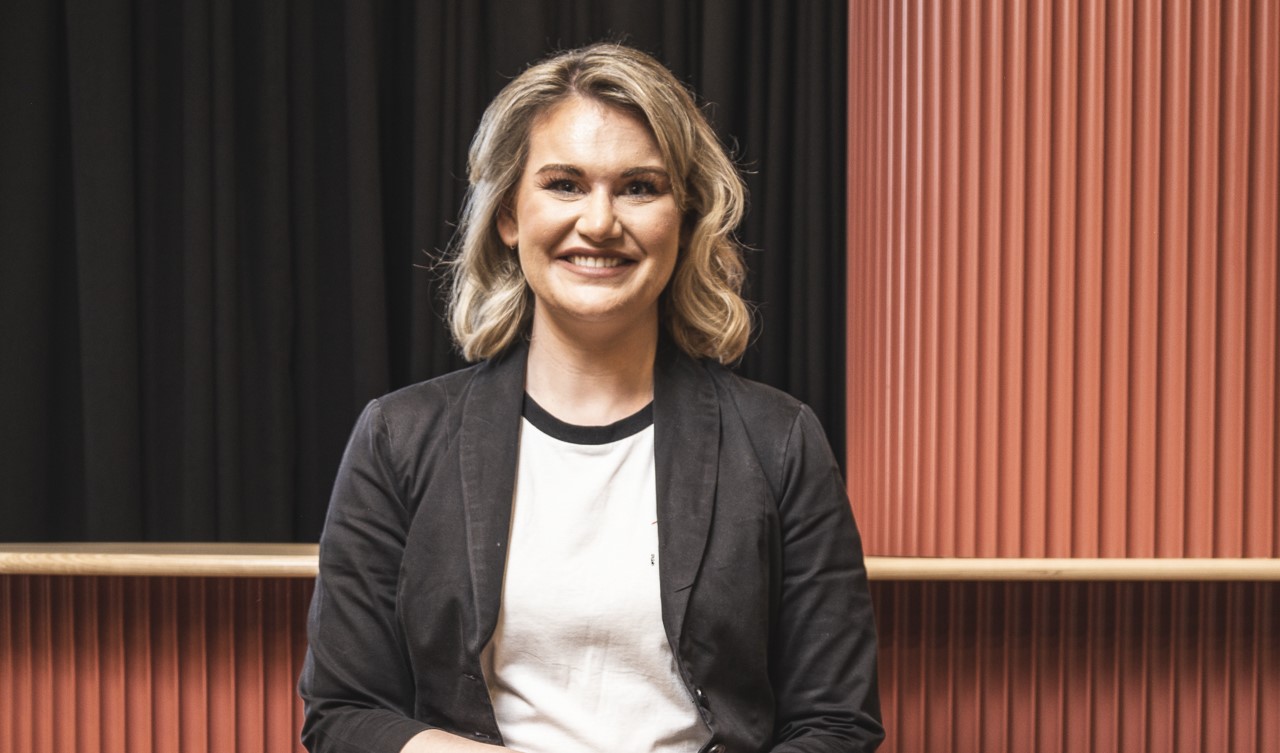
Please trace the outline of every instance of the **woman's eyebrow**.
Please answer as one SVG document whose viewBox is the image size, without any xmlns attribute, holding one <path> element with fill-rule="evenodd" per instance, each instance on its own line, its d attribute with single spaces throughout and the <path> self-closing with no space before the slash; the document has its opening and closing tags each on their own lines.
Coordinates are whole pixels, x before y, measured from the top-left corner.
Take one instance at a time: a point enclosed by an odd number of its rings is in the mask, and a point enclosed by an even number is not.
<svg viewBox="0 0 1280 753">
<path fill-rule="evenodd" d="M 573 165 L 565 164 L 551 163 L 543 166 L 537 170 L 535 174 L 541 174 L 549 172 L 560 172 L 569 174 L 575 176 L 581 176 L 584 174 L 581 169 Z"/>
<path fill-rule="evenodd" d="M 654 175 L 663 178 L 668 178 L 669 176 L 666 170 L 658 167 L 649 167 L 641 166 L 627 169 L 622 174 L 622 178 L 629 178 L 641 175 Z"/>
<path fill-rule="evenodd" d="M 539 168 L 535 174 L 539 175 L 551 172 L 568 174 L 577 177 L 584 176 L 584 171 L 580 168 L 571 164 L 549 163 Z M 638 166 L 624 170 L 621 174 L 621 178 L 629 178 L 641 175 L 653 175 L 663 178 L 669 178 L 668 172 L 663 168 L 652 166 Z"/>
</svg>

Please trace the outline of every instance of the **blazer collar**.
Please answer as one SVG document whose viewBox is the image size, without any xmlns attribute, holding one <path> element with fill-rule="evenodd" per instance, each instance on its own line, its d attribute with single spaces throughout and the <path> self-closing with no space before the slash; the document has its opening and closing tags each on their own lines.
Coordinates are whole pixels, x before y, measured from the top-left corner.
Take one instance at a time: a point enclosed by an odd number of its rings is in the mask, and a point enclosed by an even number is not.
<svg viewBox="0 0 1280 753">
<path fill-rule="evenodd" d="M 477 618 L 476 655 L 489 640 L 497 623 L 509 537 L 519 444 L 521 409 L 524 391 L 527 344 L 522 340 L 505 353 L 483 364 L 478 370 L 464 400 L 458 438 L 463 501 L 471 578 Z"/>
<path fill-rule="evenodd" d="M 664 340 L 655 363 L 654 409 L 656 478 L 660 561 L 660 580 L 663 620 L 673 650 L 678 650 L 685 612 L 703 555 L 712 521 L 719 464 L 720 438 L 720 405 L 712 378 L 704 367 Z"/>
<path fill-rule="evenodd" d="M 713 516 L 720 441 L 720 408 L 714 383 L 704 367 L 663 339 L 655 364 L 654 385 L 655 460 L 660 564 L 659 572 L 663 621 L 674 648 L 681 633 L 689 595 L 697 575 Z M 477 611 L 477 651 L 488 641 L 497 623 L 509 537 L 518 452 L 521 410 L 528 348 L 524 342 L 480 367 L 465 400 L 459 433 L 460 460 L 471 579 Z"/>
</svg>

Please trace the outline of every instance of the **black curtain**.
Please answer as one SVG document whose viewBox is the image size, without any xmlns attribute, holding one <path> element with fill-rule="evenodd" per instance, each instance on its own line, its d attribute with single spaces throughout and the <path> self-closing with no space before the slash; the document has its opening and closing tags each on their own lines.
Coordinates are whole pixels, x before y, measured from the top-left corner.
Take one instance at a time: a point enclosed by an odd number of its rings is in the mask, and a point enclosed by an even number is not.
<svg viewBox="0 0 1280 753">
<path fill-rule="evenodd" d="M 845 3 L 756 0 L 356 2 L 187 0 L 69 2 L 10 0 L 0 10 L 0 468 L 0 540 L 314 540 L 319 533 L 334 472 L 354 416 L 371 396 L 462 366 L 438 317 L 443 307 L 433 263 L 449 242 L 465 186 L 465 148 L 486 102 L 525 65 L 555 50 L 604 39 L 624 40 L 658 56 L 701 95 L 717 128 L 747 169 L 752 208 L 740 236 L 751 247 L 749 297 L 759 304 L 758 336 L 739 371 L 789 391 L 814 406 L 839 453 L 843 443 Z"/>
</svg>

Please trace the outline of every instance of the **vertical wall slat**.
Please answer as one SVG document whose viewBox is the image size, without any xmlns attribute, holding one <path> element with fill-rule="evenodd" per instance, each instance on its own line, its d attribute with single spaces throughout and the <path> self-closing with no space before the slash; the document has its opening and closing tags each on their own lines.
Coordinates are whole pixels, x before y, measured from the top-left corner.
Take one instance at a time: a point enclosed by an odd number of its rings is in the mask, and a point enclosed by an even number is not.
<svg viewBox="0 0 1280 753">
<path fill-rule="evenodd" d="M 30 692 L 36 685 L 36 652 L 32 637 L 32 623 L 37 622 L 34 608 L 35 602 L 31 578 L 23 575 L 5 579 L 9 585 L 6 594 L 11 628 L 7 644 L 0 646 L 11 653 L 0 665 L 5 666 L 12 672 L 9 691 L 6 695 L 12 705 L 8 718 L 10 724 L 7 728 L 12 751 L 34 750 L 35 745 L 33 724 L 35 716 L 34 692 Z"/>
<path fill-rule="evenodd" d="M 1157 495 L 1159 506 L 1156 513 L 1157 557 L 1180 556 L 1186 551 L 1186 516 L 1187 416 L 1187 316 L 1189 256 L 1187 198 L 1189 193 L 1190 93 L 1190 0 L 1169 0 L 1162 20 L 1162 44 L 1166 52 L 1163 61 L 1162 176 L 1160 261 L 1160 326 L 1157 392 L 1159 398 Z"/>
<path fill-rule="evenodd" d="M 1098 552 L 1125 552 L 1129 541 L 1127 507 L 1129 448 L 1132 438 L 1129 424 L 1130 382 L 1129 374 L 1134 362 L 1130 340 L 1133 317 L 1132 294 L 1132 208 L 1135 202 L 1132 171 L 1137 159 L 1132 143 L 1133 123 L 1134 42 L 1133 5 L 1127 2 L 1110 4 L 1105 11 L 1105 28 L 1096 33 L 1105 38 L 1105 99 L 1099 109 L 1103 114 L 1104 129 L 1103 184 L 1099 197 L 1103 201 L 1102 232 L 1096 247 L 1107 250 L 1101 254 L 1101 353 L 1098 460 L 1100 466 L 1096 503 L 1099 507 Z"/>
<path fill-rule="evenodd" d="M 999 520 L 995 556 L 1014 556 L 1022 550 L 1022 542 L 1027 538 L 1023 526 L 1022 506 L 1018 502 L 1023 496 L 1021 468 L 1026 461 L 1023 451 L 1023 401 L 1021 392 L 1008 386 L 1024 384 L 1024 340 L 1021 336 L 1026 327 L 1025 309 L 1027 302 L 1025 294 L 1026 202 L 1026 90 L 1020 83 L 1027 79 L 1027 15 L 1025 3 L 1015 0 L 1004 4 L 1007 55 L 1003 57 L 1003 81 L 1001 88 L 1004 99 L 1001 143 L 1003 147 L 1001 186 L 1003 196 L 1000 245 L 1001 287 L 999 297 L 1000 327 L 997 336 L 1000 343 L 999 398 L 999 436 L 997 462 L 999 481 L 994 514 Z"/>
<path fill-rule="evenodd" d="M 1188 353 L 1187 494 L 1185 512 L 1187 519 L 1187 556 L 1214 557 L 1215 457 L 1214 451 L 1217 342 L 1216 319 L 1218 308 L 1218 208 L 1220 100 L 1218 67 L 1220 52 L 1219 8 L 1213 3 L 1195 2 L 1192 11 L 1191 36 L 1192 95 L 1194 102 L 1191 119 L 1190 196 L 1188 211 L 1190 226 Z"/>
<path fill-rule="evenodd" d="M 1159 287 L 1161 243 L 1159 219 L 1161 184 L 1161 109 L 1162 105 L 1160 0 L 1139 0 L 1135 12 L 1134 31 L 1133 134 L 1134 161 L 1131 242 L 1130 362 L 1125 390 L 1129 414 L 1127 438 L 1121 449 L 1127 459 L 1127 487 L 1118 498 L 1126 515 L 1126 540 L 1123 547 L 1107 548 L 1109 552 L 1125 551 L 1136 557 L 1155 557 L 1156 551 L 1157 450 L 1160 439 L 1157 402 L 1159 379 Z"/>
<path fill-rule="evenodd" d="M 49 640 L 46 645 L 49 652 L 47 659 L 51 671 L 47 689 L 48 726 L 53 750 L 76 751 L 75 725 L 64 724 L 63 720 L 75 717 L 77 712 L 76 695 L 77 659 L 75 643 L 75 621 L 56 618 L 61 615 L 76 613 L 73 582 L 66 579 L 59 579 L 48 582 L 49 600 L 46 607 L 49 618 L 48 626 Z"/>
<path fill-rule="evenodd" d="M 940 345 L 940 299 L 942 183 L 939 171 L 924 171 L 924 259 L 922 264 L 923 326 L 921 367 L 923 384 L 919 412 L 923 441 L 919 466 L 921 477 L 917 498 L 911 503 L 917 511 L 918 531 L 935 531 L 939 529 L 936 506 L 926 501 L 936 499 L 943 481 L 940 475 L 938 460 L 941 441 L 936 413 L 941 402 Z M 926 0 L 924 16 L 925 31 L 923 48 L 925 60 L 923 88 L 925 100 L 923 109 L 925 150 L 923 158 L 931 164 L 939 164 L 941 151 L 942 69 L 944 62 L 940 54 L 943 31 L 940 0 Z M 897 541 L 904 541 L 912 534 L 908 530 Z"/>
<path fill-rule="evenodd" d="M 153 744 L 157 751 L 177 750 L 181 741 L 180 709 L 185 700 L 182 695 L 182 671 L 179 649 L 179 580 L 171 576 L 151 579 L 151 626 L 152 678 L 154 697 L 152 715 Z"/>
<path fill-rule="evenodd" d="M 1049 373 L 1048 497 L 1046 503 L 1049 524 L 1048 537 L 1049 556 L 1069 556 L 1074 544 L 1073 529 L 1075 510 L 1073 503 L 1073 442 L 1075 378 L 1075 336 L 1076 262 L 1075 258 L 1078 154 L 1075 148 L 1079 118 L 1077 107 L 1079 68 L 1077 51 L 1078 33 L 1078 6 L 1074 3 L 1054 3 L 1052 9 L 1052 79 L 1050 208 Z"/>
<path fill-rule="evenodd" d="M 1276 206 L 1276 8 L 1257 2 L 989 0 L 967 3 L 880 0 L 851 6 L 851 51 L 874 47 L 875 70 L 850 73 L 851 101 L 878 102 L 865 127 L 852 123 L 850 153 L 872 162 L 870 169 L 851 168 L 850 196 L 863 197 L 867 206 L 849 208 L 871 228 L 851 228 L 850 267 L 873 270 L 850 278 L 850 308 L 849 380 L 868 387 L 851 393 L 849 482 L 871 554 L 936 556 L 1278 556 L 1280 521 L 1273 504 L 1278 472 Z"/>
<path fill-rule="evenodd" d="M 1274 625 L 1280 621 L 1280 593 L 1275 589 L 1260 585 L 1255 588 L 1257 608 L 1254 613 L 1253 632 L 1255 643 L 1259 647 L 1257 667 L 1280 667 L 1280 645 Z M 1273 672 L 1259 674 L 1257 695 L 1254 705 L 1264 723 L 1258 725 L 1258 750 L 1280 750 L 1280 720 L 1267 710 L 1274 707 L 1265 704 L 1280 696 L 1280 673 Z"/>
<path fill-rule="evenodd" d="M 30 620 L 28 640 L 32 657 L 32 681 L 30 695 L 32 699 L 32 749 L 53 749 L 57 742 L 54 737 L 54 720 L 58 718 L 55 702 L 55 686 L 57 675 L 54 656 L 53 621 L 55 610 L 53 595 L 54 585 L 49 579 L 34 579 L 30 604 Z"/>
<path fill-rule="evenodd" d="M 897 411 L 902 432 L 899 444 L 901 459 L 898 485 L 903 504 L 895 537 L 901 539 L 905 531 L 917 529 L 918 467 L 920 386 L 919 371 L 921 316 L 919 308 L 920 296 L 920 276 L 922 190 L 921 173 L 922 156 L 921 119 L 921 21 L 922 9 L 920 0 L 913 0 L 904 7 L 903 27 L 905 40 L 904 101 L 904 194 L 908 199 L 904 202 L 902 250 L 903 282 L 901 292 L 903 304 L 902 320 L 901 399 Z"/>
<path fill-rule="evenodd" d="M 1142 620 L 1151 627 L 1143 637 L 1147 649 L 1144 653 L 1144 674 L 1136 678 L 1145 687 L 1148 700 L 1145 717 L 1148 746 L 1152 750 L 1173 750 L 1173 727 L 1172 698 L 1174 690 L 1172 678 L 1173 669 L 1172 622 L 1164 619 L 1168 590 L 1144 588 Z"/>
<path fill-rule="evenodd" d="M 1246 0 L 1226 0 L 1222 22 L 1221 60 L 1222 102 L 1219 151 L 1222 163 L 1216 266 L 1220 269 L 1219 304 L 1215 325 L 1220 340 L 1216 356 L 1217 420 L 1216 428 L 1214 550 L 1226 556 L 1244 551 L 1243 502 L 1245 431 L 1247 293 L 1245 275 L 1248 268 L 1248 162 L 1250 119 L 1250 3 Z"/>
<path fill-rule="evenodd" d="M 255 579 L 237 590 L 234 626 L 235 688 L 233 699 L 236 710 L 235 738 L 237 750 L 243 753 L 263 753 L 265 738 L 264 712 L 266 704 L 263 641 L 263 582 Z"/>
<path fill-rule="evenodd" d="M 101 580 L 102 593 L 99 602 L 99 624 L 101 628 L 99 637 L 101 652 L 99 661 L 100 681 L 100 702 L 102 725 L 101 735 L 102 743 L 101 753 L 126 753 L 126 654 L 124 598 L 125 593 L 124 580 L 118 577 L 112 577 Z"/>
<path fill-rule="evenodd" d="M 1070 475 L 1072 488 L 1069 508 L 1072 512 L 1071 550 L 1085 556 L 1097 556 L 1100 502 L 1099 470 L 1102 441 L 1101 393 L 1103 300 L 1103 187 L 1105 90 L 1104 77 L 1107 70 L 1104 10 L 1100 0 L 1085 0 L 1079 4 L 1078 39 L 1079 88 L 1076 115 L 1079 123 L 1075 140 L 1064 139 L 1060 146 L 1065 153 L 1074 155 L 1078 168 L 1071 190 L 1075 191 L 1075 235 L 1072 246 L 1065 243 L 1059 250 L 1062 264 L 1074 264 L 1076 276 L 1073 299 L 1062 301 L 1063 330 L 1073 325 L 1072 350 L 1056 363 L 1057 369 L 1073 371 L 1074 393 L 1063 397 L 1073 425 L 1065 434 L 1071 441 Z M 1068 208 L 1064 208 L 1063 227 L 1073 222 Z M 1075 3 L 1066 3 L 1064 9 L 1074 8 Z"/>
<path fill-rule="evenodd" d="M 866 320 L 871 328 L 870 347 L 878 371 L 867 380 L 873 387 L 870 393 L 870 415 L 871 445 L 868 453 L 872 464 L 867 476 L 870 481 L 870 489 L 866 500 L 869 505 L 887 495 L 888 454 L 890 423 L 885 413 L 888 402 L 885 391 L 890 381 L 888 369 L 886 323 L 882 321 L 888 300 L 888 285 L 884 283 L 886 256 L 882 254 L 869 255 L 871 273 L 866 280 L 873 313 Z M 889 103 L 889 58 L 891 51 L 887 19 L 890 8 L 883 4 L 877 4 L 874 31 L 876 35 L 874 70 L 875 74 L 869 89 L 873 105 L 869 115 L 873 120 L 874 145 L 883 147 L 892 128 L 888 120 L 892 112 Z M 869 149 L 868 161 L 871 166 L 872 185 L 868 231 L 872 247 L 883 248 L 887 242 L 885 227 L 889 199 L 883 191 L 875 192 L 886 184 L 889 159 L 881 149 Z"/>
<path fill-rule="evenodd" d="M 237 710 L 236 696 L 237 692 L 236 637 L 235 629 L 236 609 L 235 590 L 231 582 L 219 580 L 211 583 L 205 601 L 205 618 L 209 627 L 209 642 L 205 648 L 208 658 L 207 692 L 208 714 L 208 728 L 202 731 L 207 735 L 209 751 L 234 750 L 236 746 Z"/>
<path fill-rule="evenodd" d="M 894 537 L 901 542 L 912 536 L 914 531 L 931 530 L 935 536 L 943 535 L 936 517 L 937 509 L 919 503 L 938 494 L 943 480 L 939 477 L 941 440 L 937 409 L 946 403 L 940 391 L 946 388 L 937 372 L 943 362 L 942 339 L 938 321 L 945 275 L 941 268 L 945 261 L 939 250 L 945 245 L 940 237 L 947 193 L 942 170 L 925 171 L 916 166 L 921 186 L 918 236 L 921 244 L 920 284 L 914 288 L 919 297 L 914 308 L 920 315 L 920 395 L 915 416 L 919 446 L 917 468 L 921 480 L 915 487 L 916 499 L 906 501 L 917 522 L 916 526 L 895 528 Z M 951 62 L 938 56 L 943 47 L 938 41 L 948 30 L 944 13 L 948 10 L 937 0 L 919 2 L 921 30 L 919 40 L 921 106 L 919 110 L 921 133 L 921 164 L 940 159 L 945 150 L 943 143 L 948 126 L 943 122 L 945 109 L 943 72 Z"/>
<path fill-rule="evenodd" d="M 209 630 L 208 593 L 210 580 L 206 579 L 195 579 L 188 582 L 179 597 L 178 610 L 185 627 L 178 636 L 178 660 L 183 669 L 180 690 L 182 701 L 179 712 L 181 728 L 181 751 L 193 753 L 208 753 L 210 740 L 207 731 L 210 722 L 209 711 Z"/>
<path fill-rule="evenodd" d="M 891 126 L 889 130 L 889 191 L 888 235 L 891 252 L 887 257 L 886 283 L 890 306 L 886 314 L 887 381 L 890 386 L 886 396 L 886 427 L 889 436 L 887 473 L 887 493 L 893 497 L 902 499 L 904 425 L 902 411 L 905 400 L 903 380 L 903 358 L 906 346 L 903 328 L 905 320 L 903 291 L 905 248 L 904 228 L 906 224 L 905 174 L 908 165 L 905 110 L 907 98 L 906 87 L 890 87 Z M 904 5 L 890 8 L 890 27 L 891 47 L 890 80 L 906 81 L 906 59 L 907 50 Z M 896 525 L 901 531 L 903 517 L 901 508 L 896 516 Z"/>
<path fill-rule="evenodd" d="M 74 746 L 67 749 L 90 753 L 101 753 L 104 747 L 102 738 L 103 726 L 100 714 L 100 695 L 103 682 L 101 671 L 102 646 L 99 639 L 106 634 L 101 621 L 104 611 L 101 607 L 100 590 L 81 579 L 68 581 L 72 604 L 71 609 L 79 617 L 74 622 L 74 646 L 73 651 L 75 671 L 71 686 L 65 690 L 75 700 L 74 713 L 77 720 Z"/>
<path fill-rule="evenodd" d="M 975 556 L 977 504 L 976 499 L 978 420 L 978 276 L 980 255 L 978 209 L 981 169 L 980 97 L 981 83 L 981 29 L 978 4 L 957 4 L 959 44 L 958 85 L 955 92 L 959 102 L 958 123 L 959 139 L 957 222 L 958 243 L 945 252 L 957 259 L 958 276 L 955 281 L 957 300 L 957 388 L 955 480 L 956 513 L 952 529 L 954 550 L 962 556 Z"/>
<path fill-rule="evenodd" d="M 152 650 L 151 591 L 148 579 L 135 579 L 127 580 L 124 594 L 126 621 L 126 661 L 124 679 L 126 689 L 125 720 L 126 747 L 132 753 L 149 753 L 154 750 L 151 720 L 152 706 L 155 695 L 152 680 L 153 661 Z"/>
<path fill-rule="evenodd" d="M 1028 79 L 1025 87 L 1029 101 L 1027 123 L 1028 161 L 1026 239 L 1023 247 L 1027 264 L 1026 293 L 1027 324 L 1023 342 L 1026 354 L 1026 382 L 1022 393 L 1026 422 L 1022 456 L 1024 460 L 1022 493 L 1016 502 L 1022 506 L 1025 523 L 1024 538 L 1017 552 L 1024 556 L 1043 557 L 1049 553 L 1049 524 L 1046 504 L 1029 504 L 1030 500 L 1047 500 L 1049 487 L 1049 305 L 1050 173 L 1051 133 L 1050 129 L 1052 65 L 1052 18 L 1049 0 L 1031 0 L 1028 16 L 1030 30 L 1027 48 L 1029 54 Z M 913 551 L 905 548 L 896 551 Z"/>
<path fill-rule="evenodd" d="M 1002 262 L 1001 237 L 1003 154 L 1003 101 L 1001 81 L 1004 71 L 1004 50 L 1002 46 L 980 45 L 982 68 L 979 110 L 981 139 L 981 189 L 978 194 L 980 219 L 978 239 L 979 265 L 978 395 L 979 418 L 976 438 L 977 462 L 975 555 L 996 557 L 1000 538 L 999 526 L 1000 410 L 1001 363 L 1000 354 Z M 993 2 L 981 6 L 981 32 L 975 32 L 979 39 L 1005 37 L 1001 3 Z"/>
<path fill-rule="evenodd" d="M 267 751 L 288 751 L 294 744 L 301 726 L 301 719 L 294 725 L 295 685 L 300 668 L 294 661 L 295 636 L 305 635 L 305 623 L 295 618 L 305 612 L 308 599 L 305 595 L 299 600 L 295 583 L 287 581 L 272 581 L 265 583 L 264 618 L 262 623 L 264 692 L 263 748 Z"/>
<path fill-rule="evenodd" d="M 1280 423 L 1277 364 L 1277 312 L 1280 308 L 1277 292 L 1277 255 L 1280 248 L 1275 207 L 1280 205 L 1277 170 L 1267 168 L 1280 162 L 1280 58 L 1274 42 L 1280 38 L 1280 14 L 1275 3 L 1255 4 L 1252 33 L 1250 160 L 1248 230 L 1248 278 L 1249 324 L 1246 427 L 1247 458 L 1245 486 L 1245 556 L 1273 556 L 1274 542 L 1280 542 L 1280 515 L 1276 511 L 1277 471 L 1280 467 Z"/>
</svg>

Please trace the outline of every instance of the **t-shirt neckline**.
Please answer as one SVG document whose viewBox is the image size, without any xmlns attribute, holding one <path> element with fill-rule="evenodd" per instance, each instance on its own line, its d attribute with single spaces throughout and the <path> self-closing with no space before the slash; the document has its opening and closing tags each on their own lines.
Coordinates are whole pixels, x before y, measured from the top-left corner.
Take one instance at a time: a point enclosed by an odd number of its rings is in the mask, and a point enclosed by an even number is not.
<svg viewBox="0 0 1280 753">
<path fill-rule="evenodd" d="M 586 445 L 601 445 L 625 439 L 639 433 L 653 424 L 653 402 L 651 401 L 635 413 L 605 426 L 586 426 L 567 423 L 557 418 L 545 410 L 526 392 L 523 398 L 522 416 L 543 433 L 555 439 L 573 444 Z"/>
</svg>

